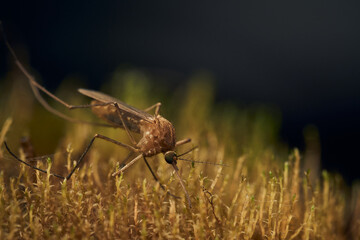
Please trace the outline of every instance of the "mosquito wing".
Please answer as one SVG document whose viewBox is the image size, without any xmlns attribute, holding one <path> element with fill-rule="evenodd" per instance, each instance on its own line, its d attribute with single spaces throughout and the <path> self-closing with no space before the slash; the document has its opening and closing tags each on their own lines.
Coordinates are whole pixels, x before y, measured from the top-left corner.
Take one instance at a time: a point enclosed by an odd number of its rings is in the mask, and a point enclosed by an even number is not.
<svg viewBox="0 0 360 240">
<path fill-rule="evenodd" d="M 79 92 L 84 95 L 94 99 L 100 103 L 117 103 L 119 107 L 119 111 L 112 105 L 101 106 L 93 107 L 93 112 L 98 116 L 103 119 L 107 121 L 115 127 L 119 127 L 124 128 L 123 124 L 119 115 L 120 114 L 124 122 L 129 130 L 133 132 L 140 133 L 140 124 L 141 120 L 149 122 L 153 122 L 154 116 L 146 112 L 133 107 L 115 98 L 100 92 L 91 90 L 83 89 L 78 89 Z"/>
</svg>

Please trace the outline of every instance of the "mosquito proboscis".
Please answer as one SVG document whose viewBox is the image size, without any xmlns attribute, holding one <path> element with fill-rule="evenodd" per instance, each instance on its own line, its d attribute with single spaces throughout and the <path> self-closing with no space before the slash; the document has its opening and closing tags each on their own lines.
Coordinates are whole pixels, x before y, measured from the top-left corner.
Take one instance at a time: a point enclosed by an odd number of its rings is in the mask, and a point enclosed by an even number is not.
<svg viewBox="0 0 360 240">
<path fill-rule="evenodd" d="M 83 89 L 77 90 L 82 94 L 93 99 L 91 104 L 83 105 L 72 105 L 67 103 L 50 92 L 37 82 L 18 59 L 13 49 L 9 43 L 3 30 L 1 20 L 0 23 L 0 32 L 2 33 L 4 41 L 15 63 L 21 71 L 28 79 L 32 90 L 38 101 L 50 112 L 66 120 L 73 122 L 91 124 L 117 128 L 123 128 L 126 132 L 132 144 L 131 146 L 100 134 L 95 134 L 76 163 L 74 167 L 66 177 L 57 174 L 51 173 L 52 175 L 61 179 L 70 179 L 73 174 L 82 162 L 93 143 L 96 139 L 101 139 L 112 143 L 127 149 L 133 153 L 138 155 L 112 174 L 113 177 L 123 172 L 137 161 L 142 158 L 145 162 L 155 180 L 159 181 L 156 175 L 151 168 L 146 158 L 162 153 L 166 162 L 172 166 L 183 190 L 185 194 L 190 208 L 191 208 L 191 200 L 179 172 L 177 165 L 177 160 L 192 161 L 180 157 L 193 151 L 195 147 L 182 154 L 177 155 L 175 148 L 179 146 L 190 142 L 191 138 L 176 141 L 175 130 L 172 123 L 159 114 L 161 103 L 157 103 L 143 110 L 138 109 L 127 104 L 115 98 L 98 91 Z M 107 124 L 90 122 L 72 118 L 51 107 L 40 94 L 40 91 L 69 109 L 91 108 L 94 114 L 107 122 Z M 32 168 L 42 172 L 47 173 L 47 171 L 36 167 L 22 160 L 13 153 L 5 142 L 5 146 L 7 150 L 14 158 Z M 141 135 L 140 141 L 136 141 L 132 134 L 133 132 Z M 201 163 L 207 163 L 209 162 L 191 161 Z M 160 186 L 165 190 L 164 186 L 160 182 Z M 154 115 L 148 112 L 154 110 Z M 178 198 L 178 197 L 168 192 L 172 196 Z"/>
</svg>

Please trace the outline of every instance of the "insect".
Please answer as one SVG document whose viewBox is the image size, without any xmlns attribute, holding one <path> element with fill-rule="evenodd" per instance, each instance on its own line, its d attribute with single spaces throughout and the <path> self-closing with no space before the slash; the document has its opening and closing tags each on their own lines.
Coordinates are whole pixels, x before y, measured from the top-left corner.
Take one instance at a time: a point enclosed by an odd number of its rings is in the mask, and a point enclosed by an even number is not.
<svg viewBox="0 0 360 240">
<path fill-rule="evenodd" d="M 137 161 L 142 158 L 151 172 L 155 180 L 158 181 L 158 179 L 148 163 L 147 158 L 158 154 L 163 154 L 166 162 L 171 165 L 181 185 L 186 196 L 189 207 L 191 208 L 191 203 L 189 195 L 181 178 L 177 164 L 177 160 L 187 160 L 180 157 L 194 150 L 196 147 L 189 150 L 181 154 L 176 154 L 175 147 L 191 142 L 190 138 L 176 141 L 175 130 L 171 122 L 166 119 L 159 114 L 161 103 L 157 103 L 144 110 L 137 109 L 115 98 L 100 92 L 84 89 L 78 89 L 80 93 L 93 99 L 90 105 L 71 105 L 57 97 L 40 85 L 26 69 L 18 59 L 14 51 L 8 41 L 5 35 L 0 21 L 0 30 L 3 34 L 3 38 L 8 49 L 15 61 L 15 63 L 28 79 L 33 92 L 38 101 L 49 111 L 58 116 L 68 121 L 75 122 L 93 124 L 124 129 L 128 135 L 132 145 L 128 145 L 100 134 L 95 134 L 76 163 L 75 166 L 66 177 L 51 173 L 54 176 L 63 179 L 69 179 L 82 162 L 93 143 L 96 139 L 101 139 L 112 143 L 129 150 L 138 155 L 117 171 L 112 174 L 113 177 L 123 172 Z M 41 91 L 69 109 L 91 108 L 94 114 L 109 124 L 94 123 L 71 118 L 51 107 L 42 97 L 39 91 Z M 47 171 L 37 168 L 22 160 L 13 153 L 5 142 L 5 146 L 8 151 L 14 158 L 32 168 L 42 172 L 47 173 Z M 131 133 L 137 133 L 141 135 L 141 139 L 137 142 Z M 153 115 L 148 112 L 155 109 L 155 114 Z M 199 161 L 192 161 L 190 162 L 207 163 Z M 172 196 L 176 196 L 168 192 Z M 160 184 L 163 189 L 165 188 Z"/>
</svg>

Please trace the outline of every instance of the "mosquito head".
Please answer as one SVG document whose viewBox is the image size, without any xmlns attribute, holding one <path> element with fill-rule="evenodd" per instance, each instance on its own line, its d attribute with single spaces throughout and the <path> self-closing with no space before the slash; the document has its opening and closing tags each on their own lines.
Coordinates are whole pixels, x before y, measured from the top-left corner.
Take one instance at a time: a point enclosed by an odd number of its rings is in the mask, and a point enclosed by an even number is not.
<svg viewBox="0 0 360 240">
<path fill-rule="evenodd" d="M 175 161 L 176 164 L 177 156 L 177 155 L 175 151 L 167 151 L 164 155 L 165 159 L 167 163 L 171 164 Z"/>
</svg>

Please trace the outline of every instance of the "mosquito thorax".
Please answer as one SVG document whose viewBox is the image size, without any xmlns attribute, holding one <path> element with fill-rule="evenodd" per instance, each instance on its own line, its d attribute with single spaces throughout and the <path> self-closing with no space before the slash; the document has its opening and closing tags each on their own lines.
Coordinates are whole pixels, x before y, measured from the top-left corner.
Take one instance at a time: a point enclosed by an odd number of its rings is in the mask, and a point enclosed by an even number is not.
<svg viewBox="0 0 360 240">
<path fill-rule="evenodd" d="M 176 153 L 173 151 L 167 151 L 164 155 L 165 159 L 168 164 L 172 164 L 175 161 L 176 164 L 177 157 Z"/>
</svg>

